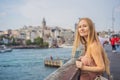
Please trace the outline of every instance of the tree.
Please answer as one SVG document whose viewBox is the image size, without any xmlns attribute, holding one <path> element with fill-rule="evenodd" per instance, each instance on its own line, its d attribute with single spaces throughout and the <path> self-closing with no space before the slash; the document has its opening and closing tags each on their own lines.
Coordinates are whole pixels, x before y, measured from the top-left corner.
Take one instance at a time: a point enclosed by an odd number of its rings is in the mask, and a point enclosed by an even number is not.
<svg viewBox="0 0 120 80">
<path fill-rule="evenodd" d="M 14 39 L 12 41 L 12 45 L 16 45 L 15 38 L 11 38 Z"/>
<path fill-rule="evenodd" d="M 28 45 L 32 44 L 31 40 L 29 39 L 30 40 L 26 40 L 26 44 Z"/>
<path fill-rule="evenodd" d="M 38 37 L 34 39 L 34 43 L 37 45 L 43 46 L 43 39 L 39 37 Z"/>
<path fill-rule="evenodd" d="M 50 45 L 46 42 L 44 42 L 43 45 L 44 47 L 48 47 Z"/>
</svg>

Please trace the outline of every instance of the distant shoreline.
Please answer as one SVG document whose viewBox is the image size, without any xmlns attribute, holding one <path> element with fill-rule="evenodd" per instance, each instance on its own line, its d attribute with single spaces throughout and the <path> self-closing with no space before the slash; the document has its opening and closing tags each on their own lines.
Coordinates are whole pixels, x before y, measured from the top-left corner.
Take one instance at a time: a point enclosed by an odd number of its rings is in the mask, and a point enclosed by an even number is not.
<svg viewBox="0 0 120 80">
<path fill-rule="evenodd" d="M 47 49 L 49 47 L 45 47 L 35 46 L 10 46 L 10 48 L 15 49 Z"/>
<path fill-rule="evenodd" d="M 10 48 L 15 49 L 44 49 L 57 48 L 62 48 L 60 47 L 49 47 L 51 48 L 47 47 L 42 47 L 33 45 L 31 46 L 25 46 L 19 45 L 21 46 L 9 46 Z"/>
</svg>

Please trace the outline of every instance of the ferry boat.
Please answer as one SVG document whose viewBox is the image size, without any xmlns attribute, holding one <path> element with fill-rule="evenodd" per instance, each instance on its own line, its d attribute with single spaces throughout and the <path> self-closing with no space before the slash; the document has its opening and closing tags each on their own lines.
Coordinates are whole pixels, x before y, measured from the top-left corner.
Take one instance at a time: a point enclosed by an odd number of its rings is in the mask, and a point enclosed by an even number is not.
<svg viewBox="0 0 120 80">
<path fill-rule="evenodd" d="M 59 67 L 63 65 L 63 64 L 62 60 L 44 60 L 44 65 L 46 66 Z"/>
<path fill-rule="evenodd" d="M 64 64 L 70 59 L 66 58 L 68 59 L 53 59 L 51 56 L 50 58 L 46 58 L 44 61 L 44 65 L 47 66 L 56 67 L 60 67 Z"/>
<path fill-rule="evenodd" d="M 13 50 L 11 48 L 7 48 L 5 45 L 1 45 L 0 48 L 0 53 L 11 52 Z"/>
<path fill-rule="evenodd" d="M 67 44 L 63 44 L 58 47 L 63 48 L 72 48 L 73 46 L 74 45 Z"/>
</svg>

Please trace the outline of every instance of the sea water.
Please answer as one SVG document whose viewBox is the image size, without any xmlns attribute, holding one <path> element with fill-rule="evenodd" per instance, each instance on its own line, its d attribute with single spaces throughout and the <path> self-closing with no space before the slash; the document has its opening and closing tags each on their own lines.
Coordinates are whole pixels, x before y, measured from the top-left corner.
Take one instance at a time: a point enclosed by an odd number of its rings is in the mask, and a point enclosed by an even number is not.
<svg viewBox="0 0 120 80">
<path fill-rule="evenodd" d="M 72 49 L 70 48 L 54 48 L 50 49 L 13 49 L 13 51 L 11 52 L 4 53 L 0 53 L 0 80 L 42 80 L 57 69 L 58 68 L 52 67 L 48 67 L 44 66 L 44 59 L 49 58 L 51 55 L 54 58 L 58 57 L 61 58 L 69 58 L 71 57 L 71 53 Z"/>
</svg>

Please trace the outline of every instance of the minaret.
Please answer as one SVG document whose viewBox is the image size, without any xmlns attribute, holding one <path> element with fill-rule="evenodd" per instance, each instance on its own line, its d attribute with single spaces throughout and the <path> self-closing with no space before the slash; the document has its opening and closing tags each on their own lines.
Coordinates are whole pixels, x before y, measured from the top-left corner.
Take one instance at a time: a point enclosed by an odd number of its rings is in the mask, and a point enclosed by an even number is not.
<svg viewBox="0 0 120 80">
<path fill-rule="evenodd" d="M 44 31 L 46 28 L 46 23 L 45 18 L 43 18 L 42 25 L 42 37 L 44 41 L 44 36 L 45 38 L 44 33 L 45 35 Z"/>
</svg>

